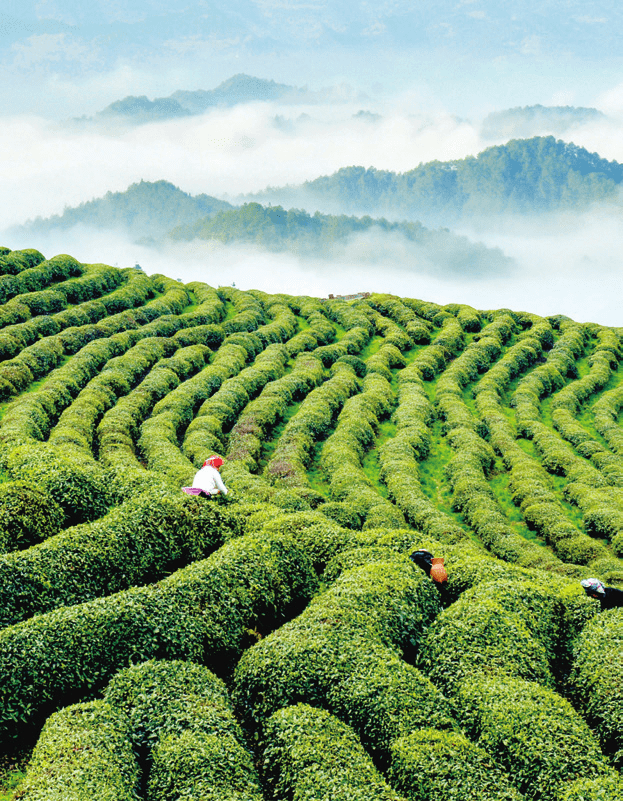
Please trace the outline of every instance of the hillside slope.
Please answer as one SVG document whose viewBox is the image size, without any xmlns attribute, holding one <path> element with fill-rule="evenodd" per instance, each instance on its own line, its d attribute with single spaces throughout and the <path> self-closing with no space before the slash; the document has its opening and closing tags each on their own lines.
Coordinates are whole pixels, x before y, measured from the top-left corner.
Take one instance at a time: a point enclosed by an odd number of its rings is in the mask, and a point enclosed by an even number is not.
<svg viewBox="0 0 623 801">
<path fill-rule="evenodd" d="M 621 798 L 623 642 L 623 608 L 606 610 L 585 595 L 578 581 L 591 575 L 623 588 L 623 438 L 618 418 L 623 402 L 623 330 L 509 309 L 486 310 L 377 293 L 352 302 L 181 283 L 163 276 L 0 248 L 0 765 L 29 762 L 17 797 L 126 799 L 297 796 L 395 801 L 439 797 L 451 776 L 453 798 L 470 801 L 477 785 L 480 801 L 617 801 Z M 182 493 L 209 454 L 222 453 L 228 495 L 207 499 Z M 407 557 L 421 547 L 444 559 L 449 581 L 440 587 Z"/>
<path fill-rule="evenodd" d="M 331 261 L 339 259 L 355 241 L 362 245 L 349 258 L 362 262 L 376 262 L 390 251 L 391 244 L 398 242 L 406 247 L 405 260 L 415 270 L 440 274 L 461 274 L 474 277 L 512 269 L 513 261 L 496 248 L 488 248 L 480 243 L 475 243 L 446 229 L 431 230 L 417 222 L 388 222 L 385 218 L 351 217 L 344 215 L 324 215 L 316 212 L 313 216 L 304 211 L 294 209 L 286 210 L 279 206 L 264 207 L 256 203 L 248 203 L 237 209 L 220 212 L 212 217 L 201 219 L 190 225 L 178 226 L 168 234 L 173 240 L 215 240 L 225 243 L 252 243 L 273 252 L 287 251 L 303 256 L 310 256 Z"/>
</svg>

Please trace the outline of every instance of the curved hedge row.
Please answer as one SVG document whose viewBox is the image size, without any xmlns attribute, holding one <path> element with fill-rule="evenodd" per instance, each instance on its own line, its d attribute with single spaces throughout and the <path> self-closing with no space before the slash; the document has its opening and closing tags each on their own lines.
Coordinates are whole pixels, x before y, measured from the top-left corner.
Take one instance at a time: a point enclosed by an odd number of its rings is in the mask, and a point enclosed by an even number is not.
<svg viewBox="0 0 623 801">
<path fill-rule="evenodd" d="M 0 275 L 15 275 L 23 270 L 29 269 L 36 266 L 45 260 L 45 256 L 35 249 L 13 250 L 3 246 L 0 250 Z"/>
<path fill-rule="evenodd" d="M 617 780 L 616 774 L 607 764 L 590 730 L 570 704 L 554 692 L 535 683 L 515 678 L 482 678 L 462 685 L 456 701 L 460 709 L 459 718 L 468 735 L 480 742 L 486 743 L 488 752 L 510 773 L 527 798 L 558 799 L 569 791 L 573 782 L 578 779 L 593 779 L 597 787 Z M 616 801 L 617 795 L 608 793 L 603 797 L 609 801 Z M 536 719 L 540 722 L 538 728 L 533 724 Z"/>
<path fill-rule="evenodd" d="M 422 366 L 428 371 L 432 368 L 429 362 L 420 352 L 398 375 L 398 404 L 393 416 L 396 426 L 396 434 L 379 449 L 379 460 L 381 467 L 381 476 L 387 487 L 389 495 L 410 523 L 428 535 L 442 541 L 456 541 L 468 536 L 453 518 L 439 510 L 428 498 L 420 485 L 418 463 L 429 455 L 431 439 L 430 427 L 434 418 L 434 411 L 425 389 L 422 377 Z"/>
<path fill-rule="evenodd" d="M 393 529 L 404 524 L 404 519 L 400 511 L 377 491 L 364 473 L 361 465 L 365 452 L 374 442 L 379 418 L 389 414 L 394 404 L 393 392 L 387 379 L 377 371 L 370 371 L 362 381 L 362 391 L 346 401 L 337 419 L 336 428 L 323 445 L 320 455 L 320 466 L 328 479 L 332 499 L 351 504 L 366 521 L 365 526 L 386 525 Z M 386 365 L 393 357 L 391 351 L 385 350 Z"/>
<path fill-rule="evenodd" d="M 265 312 L 258 298 L 251 292 L 246 293 L 234 288 L 226 287 L 220 287 L 217 292 L 222 301 L 230 303 L 234 310 L 234 314 L 223 319 L 222 324 L 224 330 L 227 335 L 239 332 L 249 332 L 253 331 L 266 321 Z"/>
<path fill-rule="evenodd" d="M 523 797 L 509 780 L 508 775 L 499 769 L 486 751 L 476 746 L 460 733 L 425 728 L 398 739 L 391 746 L 391 762 L 388 772 L 390 783 L 412 801 L 428 801 L 433 798 L 445 798 L 451 792 L 453 801 L 473 801 L 476 792 L 478 801 L 520 801 Z"/>
<path fill-rule="evenodd" d="M 99 460 L 102 464 L 113 468 L 121 466 L 139 468 L 135 445 L 141 424 L 157 402 L 163 398 L 183 381 L 188 380 L 192 373 L 202 368 L 209 355 L 204 345 L 191 345 L 186 347 L 182 347 L 170 358 L 161 359 L 138 385 L 124 397 L 118 399 L 116 404 L 103 415 L 96 429 L 96 448 Z"/>
<path fill-rule="evenodd" d="M 276 711 L 267 722 L 264 735 L 265 742 L 262 752 L 262 774 L 272 798 L 312 799 L 316 801 L 330 801 L 347 798 L 353 801 L 402 801 L 400 797 L 387 785 L 351 729 L 326 711 L 302 703 Z"/>
<path fill-rule="evenodd" d="M 128 720 L 132 744 L 139 757 L 148 801 L 164 801 L 168 799 L 242 798 L 246 801 L 263 799 L 251 752 L 247 750 L 242 732 L 234 717 L 230 700 L 224 683 L 205 667 L 189 662 L 150 661 L 116 673 L 104 692 L 104 699 Z"/>
<path fill-rule="evenodd" d="M 598 615 L 589 622 L 574 643 L 574 655 L 570 681 L 576 702 L 599 737 L 603 749 L 620 768 L 623 763 L 623 642 L 621 635 L 623 620 L 623 610 L 615 609 Z"/>
<path fill-rule="evenodd" d="M 294 416 L 288 421 L 278 440 L 274 451 L 265 469 L 265 474 L 271 482 L 288 487 L 308 486 L 307 469 L 315 443 L 326 437 L 333 423 L 336 414 L 348 398 L 358 390 L 359 384 L 353 367 L 347 362 L 338 360 L 331 369 L 333 376 L 309 393 Z"/>
<path fill-rule="evenodd" d="M 134 496 L 94 523 L 86 523 L 63 531 L 28 549 L 0 557 L 0 627 L 7 626 L 53 609 L 76 604 L 160 579 L 180 565 L 204 558 L 230 538 L 241 534 L 241 524 L 234 510 L 157 488 Z"/>
<path fill-rule="evenodd" d="M 488 429 L 491 445 L 501 456 L 509 475 L 509 482 L 513 501 L 520 509 L 529 527 L 533 528 L 551 545 L 559 559 L 580 564 L 590 562 L 595 556 L 594 542 L 584 534 L 569 520 L 554 492 L 551 481 L 543 467 L 524 451 L 516 439 L 515 432 L 503 408 L 502 398 L 512 379 L 520 376 L 540 358 L 543 348 L 550 343 L 552 334 L 548 321 L 536 320 L 532 325 L 489 372 L 485 374 L 474 388 L 477 409 Z M 527 549 L 525 564 L 546 566 L 546 559 L 553 569 L 562 572 L 570 570 L 542 551 L 531 554 Z"/>
<path fill-rule="evenodd" d="M 62 509 L 48 493 L 23 481 L 10 481 L 0 484 L 0 553 L 22 549 L 56 534 L 61 530 L 65 517 Z"/>
<path fill-rule="evenodd" d="M 129 726 L 122 716 L 104 701 L 91 701 L 68 707 L 52 715 L 45 724 L 31 758 L 17 797 L 26 801 L 49 801 L 56 798 L 65 801 L 85 801 L 93 798 L 103 801 L 135 801 L 139 797 L 140 779 L 138 766 L 129 737 Z"/>
<path fill-rule="evenodd" d="M 623 386 L 619 386 L 611 390 L 606 391 L 598 398 L 593 407 L 595 428 L 607 443 L 609 448 L 615 452 L 619 456 L 623 455 L 623 435 L 617 420 L 620 409 L 623 407 Z"/>
<path fill-rule="evenodd" d="M 233 462 L 238 462 L 246 470 L 254 473 L 257 469 L 263 440 L 274 425 L 283 415 L 287 406 L 294 401 L 305 396 L 311 388 L 319 385 L 324 379 L 323 363 L 316 357 L 307 353 L 302 353 L 297 356 L 291 372 L 270 383 L 263 389 L 258 398 L 250 402 L 241 412 L 228 437 L 227 459 Z"/>
<path fill-rule="evenodd" d="M 249 643 L 251 630 L 265 631 L 280 623 L 307 602 L 316 589 L 317 581 L 307 557 L 291 542 L 284 539 L 243 537 L 226 544 L 206 560 L 196 562 L 152 586 L 131 589 L 105 598 L 52 611 L 0 631 L 0 738 L 5 741 L 20 734 L 21 726 L 30 723 L 71 700 L 106 684 L 113 674 L 130 662 L 155 658 L 182 659 L 203 663 L 222 676 L 229 670 Z"/>
<path fill-rule="evenodd" d="M 11 299 L 23 293 L 36 293 L 40 290 L 56 282 L 75 276 L 80 276 L 83 272 L 84 267 L 71 256 L 60 255 L 48 260 L 38 258 L 42 255 L 36 251 L 16 251 L 21 256 L 26 255 L 28 266 L 13 273 L 4 272 L 0 277 L 0 304 L 5 304 Z M 4 324 L 5 309 L 0 305 L 0 327 Z M 2 267 L 11 263 L 11 254 L 3 257 Z"/>
<path fill-rule="evenodd" d="M 234 696 L 238 712 L 261 737 L 268 718 L 279 708 L 301 702 L 323 707 L 354 729 L 368 751 L 386 760 L 391 741 L 421 726 L 454 727 L 449 707 L 443 697 L 419 672 L 400 658 L 401 649 L 412 651 L 439 608 L 437 593 L 430 581 L 404 558 L 395 558 L 345 571 L 324 594 L 316 596 L 303 613 L 245 652 L 235 669 Z"/>
<path fill-rule="evenodd" d="M 554 691 L 549 663 L 554 664 L 560 649 L 558 626 L 561 596 L 555 592 L 542 590 L 537 584 L 525 583 L 514 587 L 504 586 L 501 604 L 499 584 L 478 584 L 440 614 L 429 629 L 418 658 L 418 663 L 434 683 L 448 691 L 454 700 L 457 716 L 469 737 L 484 745 L 493 758 L 511 774 L 517 787 L 528 798 L 557 800 L 568 783 L 576 779 L 613 776 L 590 729 L 571 705 Z"/>
<path fill-rule="evenodd" d="M 373 293 L 366 302 L 382 314 L 390 318 L 403 327 L 413 342 L 417 344 L 429 344 L 431 340 L 431 325 L 429 321 L 418 315 L 398 298 L 390 295 Z"/>
<path fill-rule="evenodd" d="M 234 376 L 225 380 L 217 391 L 201 405 L 192 421 L 186 429 L 182 450 L 185 456 L 198 466 L 206 456 L 210 451 L 221 451 L 225 448 L 224 436 L 251 398 L 255 396 L 270 382 L 282 377 L 285 371 L 288 354 L 286 347 L 280 344 L 272 344 L 257 356 L 253 363 Z"/>
</svg>

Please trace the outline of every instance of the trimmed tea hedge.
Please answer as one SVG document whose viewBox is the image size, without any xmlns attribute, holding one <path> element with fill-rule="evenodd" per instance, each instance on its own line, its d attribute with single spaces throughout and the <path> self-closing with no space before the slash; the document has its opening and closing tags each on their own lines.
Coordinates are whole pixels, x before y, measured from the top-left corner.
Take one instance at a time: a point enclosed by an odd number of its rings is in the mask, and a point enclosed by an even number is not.
<svg viewBox="0 0 623 801">
<path fill-rule="evenodd" d="M 623 609 L 614 609 L 595 616 L 585 627 L 574 644 L 574 657 L 570 681 L 577 707 L 582 711 L 591 726 L 599 736 L 603 749 L 620 767 L 623 763 L 623 639 L 621 635 L 623 624 Z"/>
<path fill-rule="evenodd" d="M 413 650 L 439 604 L 436 591 L 431 582 L 405 559 L 401 565 L 393 559 L 389 562 L 370 564 L 346 572 L 324 593 L 316 597 L 300 616 L 254 646 L 244 654 L 235 671 L 234 695 L 238 712 L 260 735 L 268 717 L 281 707 L 302 702 L 325 708 L 355 730 L 365 747 L 380 758 L 386 759 L 391 741 L 421 726 L 454 727 L 447 701 L 419 672 L 400 658 L 398 649 Z"/>
<path fill-rule="evenodd" d="M 63 511 L 50 495 L 41 489 L 20 481 L 0 483 L 0 552 L 22 549 L 56 534 L 61 530 L 65 517 Z"/>
<path fill-rule="evenodd" d="M 455 801 L 472 801 L 476 798 L 480 801 L 520 801 L 523 797 L 513 785 L 508 776 L 493 761 L 487 752 L 476 746 L 460 733 L 425 728 L 398 739 L 391 745 L 391 764 L 388 771 L 388 777 L 393 786 L 411 801 L 428 801 L 434 798 L 451 798 Z"/>
<path fill-rule="evenodd" d="M 459 719 L 468 736 L 485 747 L 488 752 L 509 774 L 518 788 L 527 798 L 545 801 L 558 799 L 576 779 L 585 778 L 606 782 L 616 775 L 606 762 L 590 729 L 569 703 L 554 692 L 535 683 L 516 678 L 505 677 L 476 679 L 461 685 L 456 701 Z"/>
<path fill-rule="evenodd" d="M 302 704 L 278 710 L 267 722 L 264 735 L 265 744 L 262 750 L 262 775 L 273 798 L 310 799 L 317 801 L 331 801 L 348 798 L 354 801 L 401 801 L 401 797 L 388 786 L 351 729 L 326 711 Z"/>
<path fill-rule="evenodd" d="M 231 507 L 225 507 L 157 488 L 135 496 L 96 522 L 70 528 L 29 549 L 0 557 L 0 626 L 11 625 L 32 616 L 60 607 L 72 605 L 157 580 L 181 565 L 204 558 L 230 538 L 241 534 L 241 521 Z"/>
<path fill-rule="evenodd" d="M 106 683 L 114 673 L 131 662 L 153 658 L 188 659 L 204 663 L 221 674 L 230 669 L 250 639 L 249 630 L 266 631 L 300 609 L 317 588 L 316 579 L 306 555 L 289 540 L 243 537 L 225 545 L 207 559 L 193 564 L 152 586 L 132 589 L 106 598 L 56 610 L 0 631 L 0 738 L 4 740 L 18 735 L 21 726 Z"/>
<path fill-rule="evenodd" d="M 123 717 L 104 701 L 92 701 L 68 707 L 51 716 L 46 723 L 32 755 L 25 777 L 15 797 L 27 801 L 50 801 L 54 799 L 69 801 L 136 801 L 139 789 L 139 771 L 129 736 L 129 728 Z"/>
<path fill-rule="evenodd" d="M 245 746 L 243 735 L 235 718 L 224 683 L 205 667 L 189 662 L 150 661 L 115 674 L 103 695 L 110 705 L 124 714 L 130 725 L 130 734 L 135 750 L 139 755 L 147 788 L 145 797 L 151 801 L 183 797 L 189 801 L 211 797 L 233 797 L 261 801 L 262 795 L 252 756 Z"/>
</svg>

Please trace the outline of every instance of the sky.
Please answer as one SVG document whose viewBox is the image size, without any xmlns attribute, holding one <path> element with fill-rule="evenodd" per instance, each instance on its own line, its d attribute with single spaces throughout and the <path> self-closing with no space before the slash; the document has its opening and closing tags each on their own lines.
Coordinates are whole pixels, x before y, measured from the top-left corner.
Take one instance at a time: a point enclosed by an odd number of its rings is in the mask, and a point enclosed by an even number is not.
<svg viewBox="0 0 623 801">
<path fill-rule="evenodd" d="M 201 0 L 191 3 L 174 0 L 38 0 L 2 0 L 0 24 L 0 230 L 128 186 L 132 181 L 166 179 L 188 192 L 231 198 L 272 185 L 295 184 L 352 164 L 402 171 L 434 159 L 445 160 L 477 153 L 494 142 L 483 137 L 482 120 L 491 112 L 524 105 L 573 105 L 600 109 L 605 117 L 567 132 L 563 138 L 623 163 L 623 60 L 619 47 L 623 34 L 623 12 L 615 2 L 461 0 L 360 2 L 309 0 Z M 610 288 L 621 284 L 617 254 L 623 252 L 623 228 L 616 215 L 594 212 L 579 219 L 558 219 L 528 226 L 509 220 L 459 233 L 502 249 L 518 263 L 515 274 L 483 279 L 437 275 L 429 267 L 406 264 L 400 243 L 352 241 L 332 267 L 235 248 L 226 249 L 195 243 L 155 253 L 115 235 L 84 231 L 58 232 L 36 242 L 6 241 L 10 247 L 38 246 L 46 255 L 67 251 L 81 260 L 125 264 L 140 260 L 149 269 L 182 278 L 286 292 L 316 294 L 374 289 L 441 302 L 467 302 L 480 308 L 511 307 L 623 326 L 623 315 Z M 317 92 L 331 86 L 331 103 L 255 103 L 211 111 L 205 115 L 122 130 L 70 127 L 67 119 L 91 115 L 129 94 L 164 98 L 179 89 L 210 89 L 239 72 Z M 354 116 L 362 109 L 380 115 L 376 122 Z M 358 255 L 363 248 L 375 254 L 362 266 Z"/>
<path fill-rule="evenodd" d="M 391 94 L 409 89 L 462 115 L 488 107 L 522 105 L 557 96 L 579 105 L 593 98 L 595 81 L 614 85 L 620 81 L 623 12 L 615 0 L 588 2 L 584 0 L 422 0 L 381 0 L 377 2 L 345 0 L 208 0 L 90 0 L 3 0 L 0 16 L 0 82 L 3 107 L 26 113 L 69 114 L 89 113 L 125 94 L 166 95 L 179 88 L 211 88 L 238 71 L 297 85 L 339 84 L 344 82 Z"/>
</svg>

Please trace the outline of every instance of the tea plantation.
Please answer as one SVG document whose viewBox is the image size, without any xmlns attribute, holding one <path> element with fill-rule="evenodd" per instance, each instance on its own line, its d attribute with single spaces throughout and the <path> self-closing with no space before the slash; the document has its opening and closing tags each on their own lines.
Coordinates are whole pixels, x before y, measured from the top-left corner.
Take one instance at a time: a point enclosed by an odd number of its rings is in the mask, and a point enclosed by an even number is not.
<svg viewBox="0 0 623 801">
<path fill-rule="evenodd" d="M 304 801 L 622 801 L 623 791 L 623 608 L 604 611 L 583 592 L 580 580 L 591 576 L 623 589 L 623 329 L 505 309 L 488 311 L 379 294 L 349 302 L 181 283 L 161 275 L 1 248 L 0 267 L 0 798 L 33 801 L 194 801 Z M 210 500 L 181 492 L 210 453 L 222 454 L 228 495 Z M 441 590 L 407 557 L 419 547 L 444 557 L 449 581 Z"/>
</svg>

